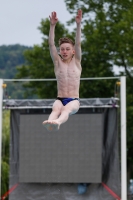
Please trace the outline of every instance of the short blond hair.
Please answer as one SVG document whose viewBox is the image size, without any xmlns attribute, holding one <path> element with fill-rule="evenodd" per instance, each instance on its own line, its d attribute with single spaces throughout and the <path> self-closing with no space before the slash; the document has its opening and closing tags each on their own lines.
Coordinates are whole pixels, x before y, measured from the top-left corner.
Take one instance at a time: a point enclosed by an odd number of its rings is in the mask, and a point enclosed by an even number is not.
<svg viewBox="0 0 133 200">
<path fill-rule="evenodd" d="M 64 38 L 60 38 L 59 41 L 59 46 L 64 43 L 70 43 L 73 47 L 75 45 L 74 41 L 69 38 L 65 37 Z"/>
</svg>

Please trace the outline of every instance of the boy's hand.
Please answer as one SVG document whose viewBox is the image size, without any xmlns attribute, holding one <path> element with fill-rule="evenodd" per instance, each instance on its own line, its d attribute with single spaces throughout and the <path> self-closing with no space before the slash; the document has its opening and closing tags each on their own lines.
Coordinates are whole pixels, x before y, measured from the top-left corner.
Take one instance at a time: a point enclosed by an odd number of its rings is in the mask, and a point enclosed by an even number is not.
<svg viewBox="0 0 133 200">
<path fill-rule="evenodd" d="M 56 12 L 52 12 L 51 15 L 50 17 L 49 15 L 50 20 L 50 24 L 53 25 L 54 25 L 58 22 L 57 13 Z"/>
<path fill-rule="evenodd" d="M 75 19 L 77 24 L 81 23 L 82 17 L 82 10 L 78 10 L 78 11 L 77 15 Z"/>
</svg>

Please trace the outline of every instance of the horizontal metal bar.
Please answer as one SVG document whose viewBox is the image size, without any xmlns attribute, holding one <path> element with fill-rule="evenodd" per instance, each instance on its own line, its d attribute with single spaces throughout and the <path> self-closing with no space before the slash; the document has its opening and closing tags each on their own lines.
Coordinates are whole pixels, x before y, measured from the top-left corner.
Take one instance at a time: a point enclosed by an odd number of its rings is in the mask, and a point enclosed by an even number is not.
<svg viewBox="0 0 133 200">
<path fill-rule="evenodd" d="M 4 82 L 28 82 L 33 81 L 35 82 L 38 81 L 36 82 L 41 81 L 39 82 L 44 81 L 57 81 L 57 79 L 52 78 L 50 79 L 3 79 Z M 94 77 L 90 78 L 92 77 L 84 78 L 80 78 L 80 80 L 99 80 L 114 79 L 120 79 L 119 75 L 118 77 Z"/>
<path fill-rule="evenodd" d="M 3 106 L 3 109 L 14 109 L 12 110 L 17 109 L 40 109 L 49 108 L 53 108 L 50 106 L 19 106 L 17 107 L 13 106 L 15 107 L 9 106 L 5 106 L 7 105 Z"/>
<path fill-rule="evenodd" d="M 91 105 L 93 106 L 80 106 L 80 108 L 107 108 L 120 107 L 117 105 L 105 105 L 101 106 L 95 105 Z"/>
<path fill-rule="evenodd" d="M 3 103 L 5 103 L 9 101 L 9 102 L 13 100 L 16 101 L 17 100 L 17 102 L 28 101 L 33 102 L 31 101 L 35 102 L 34 101 L 40 102 L 38 101 L 46 101 L 53 100 L 53 104 L 55 100 L 55 99 L 3 99 Z M 110 99 L 111 99 L 119 101 L 119 98 L 115 97 L 111 97 Z M 80 98 L 81 101 L 85 101 L 84 100 L 86 101 L 88 98 Z M 90 101 L 91 100 L 95 100 L 98 98 L 89 98 Z M 100 98 L 103 99 L 107 99 L 105 98 Z"/>
<path fill-rule="evenodd" d="M 36 81 L 38 82 L 41 81 L 39 82 L 44 81 L 56 81 L 56 79 L 4 79 L 4 82 L 30 82 L 31 81 L 36 82 Z"/>
<path fill-rule="evenodd" d="M 12 110 L 17 109 L 40 109 L 53 108 L 50 106 L 25 106 L 15 107 L 7 106 L 3 106 L 3 109 L 8 109 Z M 93 105 L 95 106 L 80 106 L 80 108 L 106 108 L 119 107 L 118 105 L 113 106 L 113 105 L 98 106 L 97 106 Z"/>
<path fill-rule="evenodd" d="M 118 77 L 94 77 L 90 78 L 92 77 L 88 78 L 80 78 L 80 80 L 100 80 L 113 79 L 120 79 L 119 75 Z"/>
</svg>

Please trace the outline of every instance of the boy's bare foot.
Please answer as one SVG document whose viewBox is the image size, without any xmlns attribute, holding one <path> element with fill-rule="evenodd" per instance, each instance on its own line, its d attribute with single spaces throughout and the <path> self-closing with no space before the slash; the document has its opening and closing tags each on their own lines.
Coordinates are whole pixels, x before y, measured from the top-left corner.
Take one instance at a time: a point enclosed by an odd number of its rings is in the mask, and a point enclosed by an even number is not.
<svg viewBox="0 0 133 200">
<path fill-rule="evenodd" d="M 56 120 L 52 120 L 52 121 L 47 120 L 43 122 L 44 127 L 49 131 L 55 131 L 59 130 L 60 125 Z"/>
</svg>

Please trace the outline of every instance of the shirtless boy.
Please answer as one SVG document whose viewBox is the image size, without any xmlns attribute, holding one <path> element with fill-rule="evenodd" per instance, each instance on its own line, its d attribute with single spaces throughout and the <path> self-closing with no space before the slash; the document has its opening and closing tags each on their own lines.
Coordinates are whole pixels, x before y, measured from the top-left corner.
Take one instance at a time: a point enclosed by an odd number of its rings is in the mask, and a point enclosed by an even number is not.
<svg viewBox="0 0 133 200">
<path fill-rule="evenodd" d="M 81 29 L 82 11 L 80 10 L 79 9 L 77 15 L 75 19 L 77 26 L 75 42 L 75 45 L 74 43 L 71 39 L 67 38 L 60 38 L 59 42 L 60 52 L 60 56 L 59 56 L 54 43 L 54 33 L 56 24 L 58 20 L 56 12 L 52 12 L 50 18 L 49 44 L 50 52 L 54 65 L 54 70 L 57 81 L 57 87 L 58 91 L 57 98 L 53 105 L 52 111 L 48 119 L 49 120 L 44 121 L 43 124 L 48 131 L 58 130 L 61 124 L 67 121 L 69 116 L 76 113 L 79 109 L 80 104 L 79 99 L 79 95 L 80 77 L 82 69 L 81 64 Z"/>
</svg>

